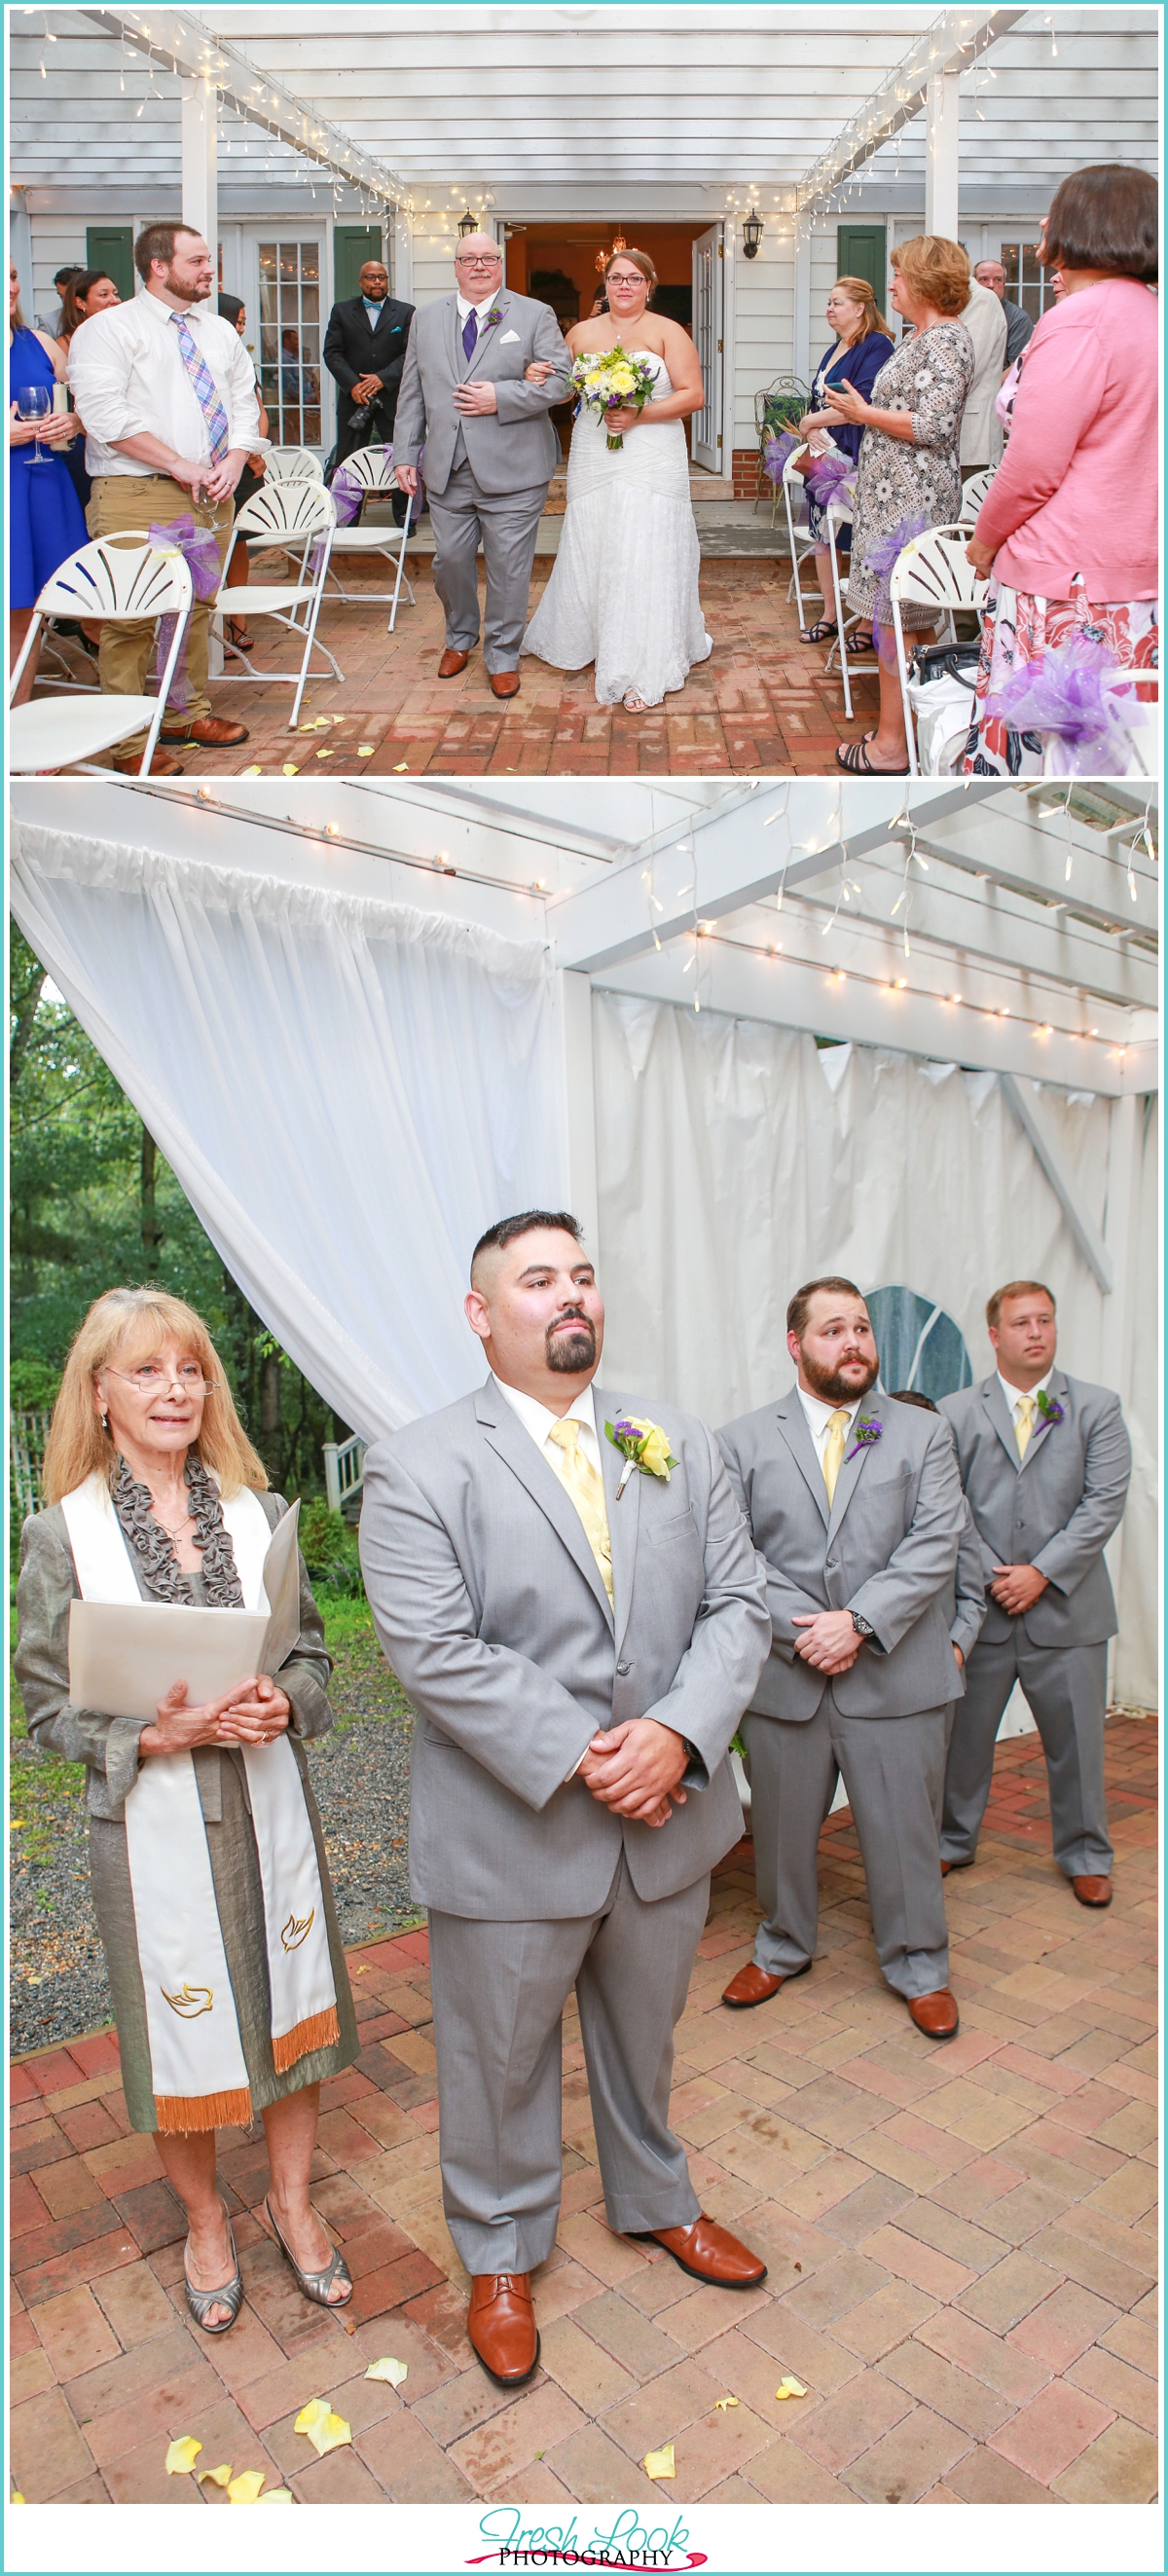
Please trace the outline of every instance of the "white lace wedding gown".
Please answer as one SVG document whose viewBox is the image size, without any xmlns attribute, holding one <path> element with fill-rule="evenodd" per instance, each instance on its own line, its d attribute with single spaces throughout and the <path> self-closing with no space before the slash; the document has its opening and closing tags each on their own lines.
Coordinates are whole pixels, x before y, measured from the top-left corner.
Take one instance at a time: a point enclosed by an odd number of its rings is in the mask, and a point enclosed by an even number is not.
<svg viewBox="0 0 1168 2576">
<path fill-rule="evenodd" d="M 690 668 L 713 651 L 698 599 L 699 547 L 689 488 L 689 462 L 684 426 L 678 420 L 626 431 L 621 449 L 609 452 L 605 423 L 582 409 L 575 423 L 569 456 L 566 509 L 559 548 L 548 584 L 520 648 L 563 670 L 576 671 L 595 661 L 595 695 L 600 704 L 616 704 L 633 692 L 651 706 L 683 687 Z M 651 351 L 634 351 L 653 365 L 662 397 L 673 391 L 664 360 Z"/>
</svg>

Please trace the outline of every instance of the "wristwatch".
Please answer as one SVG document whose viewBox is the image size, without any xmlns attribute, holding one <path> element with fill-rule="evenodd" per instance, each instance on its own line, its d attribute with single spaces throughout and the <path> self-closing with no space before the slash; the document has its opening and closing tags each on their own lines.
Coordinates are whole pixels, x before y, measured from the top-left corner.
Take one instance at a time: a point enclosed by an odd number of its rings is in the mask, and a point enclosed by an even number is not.
<svg viewBox="0 0 1168 2576">
<path fill-rule="evenodd" d="M 855 1631 L 860 1638 L 866 1640 L 875 1634 L 873 1624 L 861 1615 L 852 1610 L 849 1614 Z"/>
</svg>

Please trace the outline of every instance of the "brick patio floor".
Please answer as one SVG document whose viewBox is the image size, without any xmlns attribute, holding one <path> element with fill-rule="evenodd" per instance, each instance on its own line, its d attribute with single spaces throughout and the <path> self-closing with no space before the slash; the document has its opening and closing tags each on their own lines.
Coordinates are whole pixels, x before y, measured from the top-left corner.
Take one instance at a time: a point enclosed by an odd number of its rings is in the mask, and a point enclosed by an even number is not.
<svg viewBox="0 0 1168 2576">
<path fill-rule="evenodd" d="M 247 723 L 251 740 L 233 752 L 186 752 L 186 776 L 240 775 L 254 765 L 274 776 L 290 761 L 318 775 L 317 751 L 326 750 L 335 773 L 374 776 L 428 772 L 459 775 L 815 774 L 833 768 L 835 743 L 853 739 L 876 719 L 877 687 L 873 663 L 853 681 L 854 723 L 846 723 L 839 676 L 824 677 L 825 648 L 800 644 L 796 610 L 786 605 L 787 560 L 763 557 L 704 560 L 700 592 L 715 651 L 681 690 L 642 718 L 596 704 L 593 672 L 566 677 L 530 657 L 523 659 L 521 693 L 510 703 L 491 696 L 479 652 L 459 678 L 442 684 L 435 675 L 443 643 L 443 614 L 433 586 L 430 554 L 408 558 L 417 603 L 402 606 L 391 637 L 384 606 L 333 605 L 323 609 L 319 630 L 347 676 L 309 683 L 300 722 L 328 716 L 335 722 L 313 735 L 288 731 L 293 692 L 225 681 L 210 686 L 214 711 Z M 255 666 L 272 668 L 293 658 L 267 640 L 271 621 L 256 620 Z M 552 557 L 536 559 L 532 607 L 550 576 Z M 385 587 L 383 566 L 364 586 Z M 355 591 L 361 584 L 349 568 L 344 578 Z"/>
<path fill-rule="evenodd" d="M 127 2131 L 113 2036 L 97 2034 L 14 2066 L 12 2482 L 32 2501 L 224 2503 L 222 2491 L 164 2471 L 167 2440 L 188 2433 L 203 2443 L 199 2465 L 259 2469 L 302 2501 L 648 2500 L 645 2451 L 675 2443 L 674 2501 L 1147 2502 L 1155 2492 L 1156 1895 L 1155 1724 L 1117 1716 L 1106 1734 L 1118 1891 L 1110 1912 L 1083 1912 L 1052 1865 L 1042 1758 L 1032 1737 L 1001 1746 L 977 1868 L 947 1885 L 961 2035 L 941 2048 L 917 2035 L 876 1971 L 855 1834 L 845 1809 L 823 1829 L 821 1941 L 813 1974 L 754 2014 L 730 2016 L 718 2003 L 727 1976 L 747 1956 L 755 1909 L 748 1843 L 722 1865 L 679 2037 L 673 2110 L 705 2206 L 767 2254 L 769 2281 L 747 2296 L 693 2285 L 663 2253 L 612 2236 L 603 2218 L 577 2026 L 566 2033 L 564 2208 L 557 2251 L 535 2282 L 543 2367 L 512 2400 L 475 2365 L 463 2329 L 465 2281 L 442 2220 L 425 1934 L 413 1932 L 350 1954 L 364 2053 L 325 2089 L 315 2199 L 344 2246 L 357 2286 L 346 2326 L 305 2303 L 255 2212 L 266 2181 L 261 2136 L 229 2131 L 221 2163 L 248 2295 L 238 2326 L 218 2342 L 198 2333 L 181 2303 L 182 2225 L 150 2140 Z M 318 2461 L 292 2424 L 300 2406 L 323 2394 L 352 2426 L 353 2444 Z M 402 2391 L 363 2377 L 369 2362 L 390 2354 L 409 2365 Z M 775 2400 L 785 2373 L 806 2383 L 804 2399 Z"/>
</svg>

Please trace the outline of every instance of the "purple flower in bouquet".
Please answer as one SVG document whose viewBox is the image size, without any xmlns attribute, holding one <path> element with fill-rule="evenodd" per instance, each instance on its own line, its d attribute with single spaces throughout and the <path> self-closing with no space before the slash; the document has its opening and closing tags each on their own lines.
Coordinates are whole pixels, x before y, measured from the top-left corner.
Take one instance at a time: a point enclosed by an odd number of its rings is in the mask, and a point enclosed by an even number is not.
<svg viewBox="0 0 1168 2576">
<path fill-rule="evenodd" d="M 882 1436 L 882 1424 L 878 1417 L 861 1417 L 856 1422 L 854 1432 L 854 1445 L 846 1454 L 843 1463 L 847 1463 L 864 1449 L 877 1443 Z"/>
<path fill-rule="evenodd" d="M 764 474 L 775 484 L 780 484 L 784 469 L 791 456 L 805 442 L 795 433 L 787 431 L 767 442 L 764 451 Z"/>
<path fill-rule="evenodd" d="M 1103 642 L 1077 635 L 1065 646 L 1052 647 L 1012 672 L 1001 688 L 986 699 L 985 714 L 1003 722 L 1011 732 L 1055 734 L 1076 757 L 1072 766 L 1087 772 L 1124 771 L 1127 751 L 1123 701 L 1134 702 L 1134 682 L 1116 677 L 1122 669 Z"/>
<path fill-rule="evenodd" d="M 1045 1390 L 1039 1389 L 1037 1396 L 1038 1409 L 1043 1419 L 1053 1427 L 1061 1423 L 1065 1418 L 1064 1408 L 1058 1401 L 1047 1397 Z"/>
</svg>

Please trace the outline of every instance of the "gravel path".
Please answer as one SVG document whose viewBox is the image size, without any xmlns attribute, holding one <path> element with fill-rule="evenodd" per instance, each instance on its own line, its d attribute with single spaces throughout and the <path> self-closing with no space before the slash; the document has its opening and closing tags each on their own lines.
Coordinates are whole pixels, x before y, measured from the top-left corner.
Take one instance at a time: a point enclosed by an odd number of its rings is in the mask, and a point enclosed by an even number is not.
<svg viewBox="0 0 1168 2576">
<path fill-rule="evenodd" d="M 311 1776 L 322 1819 L 343 1939 L 349 1944 L 382 1935 L 419 1920 L 408 1891 L 407 1860 L 410 1710 L 370 1637 L 338 1653 L 330 1696 L 339 1721 L 331 1734 L 308 1748 Z M 89 1890 L 87 1825 L 82 1799 L 75 1795 L 59 1808 L 60 1826 L 41 1845 L 45 1858 L 13 1860 L 11 1880 L 10 2052 L 15 2055 L 80 2035 L 112 2020 L 112 2005 Z M 38 1765 L 41 1756 L 22 1742 L 12 1747 L 16 1760 Z"/>
</svg>

